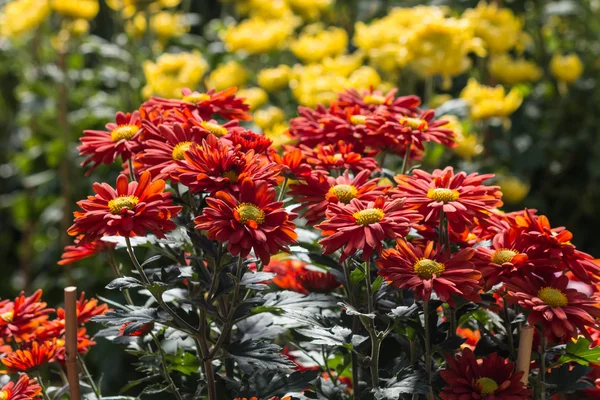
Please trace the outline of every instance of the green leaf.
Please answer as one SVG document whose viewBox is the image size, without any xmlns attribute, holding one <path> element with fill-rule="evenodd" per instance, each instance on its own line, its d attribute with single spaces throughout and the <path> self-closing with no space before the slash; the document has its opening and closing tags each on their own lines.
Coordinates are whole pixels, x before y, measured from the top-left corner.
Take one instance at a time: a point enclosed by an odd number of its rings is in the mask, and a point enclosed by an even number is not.
<svg viewBox="0 0 600 400">
<path fill-rule="evenodd" d="M 131 277 L 121 277 L 115 279 L 109 283 L 106 287 L 107 289 L 112 290 L 116 289 L 120 290 L 129 289 L 135 288 L 143 286 L 142 282 L 135 278 Z"/>
<path fill-rule="evenodd" d="M 250 340 L 243 342 L 238 341 L 233 343 L 228 347 L 227 352 L 237 363 L 240 369 L 245 373 L 250 374 L 257 371 L 276 370 L 287 372 L 291 372 L 294 364 L 285 357 L 281 355 L 281 346 L 264 341 L 254 341 Z"/>
<path fill-rule="evenodd" d="M 312 344 L 330 346 L 337 346 L 352 347 L 351 343 L 352 333 L 351 329 L 346 328 L 339 326 L 335 326 L 331 329 L 315 326 L 311 326 L 310 328 L 302 329 L 295 329 L 296 332 L 302 335 L 313 339 L 311 342 Z"/>
<path fill-rule="evenodd" d="M 365 280 L 365 276 L 362 270 L 361 270 L 357 268 L 352 271 L 350 275 L 351 287 L 355 287 L 359 284 Z"/>
<path fill-rule="evenodd" d="M 120 310 L 112 311 L 100 316 L 93 317 L 91 321 L 102 323 L 109 326 L 120 326 L 126 323 L 140 323 L 155 322 L 164 323 L 170 320 L 171 318 L 168 314 L 162 311 L 156 309 L 138 308 L 130 311 Z"/>
<path fill-rule="evenodd" d="M 560 358 L 556 364 L 557 365 L 563 364 L 569 362 L 575 362 L 581 365 L 587 366 L 591 363 L 597 364 L 600 360 L 600 346 L 590 348 L 591 343 L 585 337 L 581 337 L 575 342 L 569 342 L 565 349 L 565 353 Z"/>
<path fill-rule="evenodd" d="M 372 285 L 372 293 L 374 294 L 378 292 L 381 287 L 383 283 L 383 277 L 379 276 L 378 276 L 375 280 Z"/>
<path fill-rule="evenodd" d="M 190 375 L 197 373 L 200 367 L 200 363 L 198 359 L 191 353 L 180 350 L 177 355 L 168 355 L 167 358 L 171 363 L 170 370 L 175 370 L 189 376 Z"/>
</svg>

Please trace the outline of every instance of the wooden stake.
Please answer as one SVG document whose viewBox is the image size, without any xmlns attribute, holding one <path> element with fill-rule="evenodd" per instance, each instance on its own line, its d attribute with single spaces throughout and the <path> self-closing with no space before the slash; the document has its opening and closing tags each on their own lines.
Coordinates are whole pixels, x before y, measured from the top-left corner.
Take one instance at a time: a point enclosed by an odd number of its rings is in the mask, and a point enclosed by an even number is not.
<svg viewBox="0 0 600 400">
<path fill-rule="evenodd" d="M 524 385 L 528 385 L 528 378 L 531 360 L 532 346 L 533 342 L 534 330 L 534 326 L 525 326 L 520 329 L 520 336 L 517 359 L 516 366 L 516 372 L 520 372 L 523 371 L 524 373 L 521 379 Z"/>
<path fill-rule="evenodd" d="M 67 375 L 69 383 L 70 400 L 81 399 L 79 380 L 78 363 L 77 364 L 78 350 L 77 345 L 78 327 L 76 303 L 77 299 L 77 287 L 71 286 L 64 289 L 65 315 L 65 336 L 66 358 Z"/>
</svg>

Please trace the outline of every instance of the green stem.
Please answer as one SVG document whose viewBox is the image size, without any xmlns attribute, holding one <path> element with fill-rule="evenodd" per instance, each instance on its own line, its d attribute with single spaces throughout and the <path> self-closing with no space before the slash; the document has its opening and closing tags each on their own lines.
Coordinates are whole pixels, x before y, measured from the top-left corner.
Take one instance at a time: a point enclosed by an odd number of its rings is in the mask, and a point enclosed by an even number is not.
<svg viewBox="0 0 600 400">
<path fill-rule="evenodd" d="M 38 383 L 42 389 L 42 393 L 44 400 L 50 400 L 50 398 L 47 393 L 46 390 L 46 389 L 41 378 L 41 374 L 38 372 L 36 375 Z"/>
<path fill-rule="evenodd" d="M 112 248 L 111 248 L 107 250 L 108 256 L 108 260 L 109 264 L 113 270 L 114 274 L 118 278 L 122 277 L 122 275 L 119 268 L 116 264 L 114 257 L 114 253 Z M 132 306 L 134 305 L 128 289 L 124 289 L 123 294 L 127 303 Z"/>
<path fill-rule="evenodd" d="M 129 169 L 130 175 L 130 179 L 132 182 L 137 181 L 135 175 L 135 171 L 133 163 L 133 159 L 130 157 L 127 162 L 128 162 Z"/>
<path fill-rule="evenodd" d="M 99 389 L 95 383 L 84 361 L 81 357 L 77 357 L 80 367 L 89 383 L 92 389 L 92 390 L 96 395 L 98 399 L 101 399 L 101 393 Z"/>
<path fill-rule="evenodd" d="M 353 394 L 353 398 L 358 397 L 359 391 L 359 374 L 358 357 L 355 351 L 351 351 L 351 362 L 352 376 Z M 348 300 L 351 305 L 356 308 L 351 281 L 351 277 L 350 266 L 348 261 L 344 261 L 343 266 L 345 276 L 347 284 L 345 288 L 347 293 Z M 357 334 L 359 326 L 357 316 L 352 316 L 352 330 L 353 334 Z"/>
<path fill-rule="evenodd" d="M 508 338 L 509 348 L 509 356 L 511 360 L 515 361 L 515 350 L 513 334 L 512 326 L 511 321 L 509 317 L 508 307 L 506 306 L 507 302 L 504 299 L 503 316 L 505 326 L 506 334 Z"/>
<path fill-rule="evenodd" d="M 214 377 L 214 371 L 212 363 L 212 359 L 209 358 L 208 338 L 206 330 L 206 310 L 202 307 L 199 314 L 200 322 L 199 334 L 195 338 L 198 348 L 199 356 L 202 360 L 208 391 L 209 400 L 216 400 L 217 396 L 216 389 L 216 383 Z"/>
<path fill-rule="evenodd" d="M 372 385 L 373 389 L 379 387 L 379 373 L 378 369 L 379 361 L 379 356 L 381 341 L 378 335 L 374 319 L 368 318 L 364 318 L 370 321 L 366 321 L 361 318 L 363 324 L 369 333 L 371 341 L 371 357 L 370 368 Z M 374 312 L 374 307 L 371 278 L 371 272 L 370 263 L 368 260 L 365 264 L 365 280 L 366 284 L 367 306 L 368 313 L 371 314 Z"/>
<path fill-rule="evenodd" d="M 183 400 L 178 390 L 169 373 L 169 370 L 166 361 L 166 356 L 160 342 L 153 332 L 149 332 L 158 350 L 165 379 L 169 385 L 170 390 L 177 399 L 178 400 Z"/>
<path fill-rule="evenodd" d="M 281 189 L 279 193 L 277 201 L 280 202 L 282 201 L 284 197 L 286 192 L 286 188 L 288 183 L 289 178 L 286 176 L 284 179 Z"/>
<path fill-rule="evenodd" d="M 429 310 L 429 300 L 423 300 L 424 318 L 425 340 L 426 353 L 425 356 L 426 371 L 428 379 L 429 392 L 429 396 L 431 400 L 435 399 L 433 395 L 432 380 L 432 360 L 431 337 L 430 333 Z"/>
<path fill-rule="evenodd" d="M 404 156 L 402 165 L 401 174 L 405 174 L 407 170 L 409 163 L 410 156 L 411 152 L 412 145 L 413 143 L 412 138 L 411 140 L 407 146 L 406 149 Z"/>
</svg>

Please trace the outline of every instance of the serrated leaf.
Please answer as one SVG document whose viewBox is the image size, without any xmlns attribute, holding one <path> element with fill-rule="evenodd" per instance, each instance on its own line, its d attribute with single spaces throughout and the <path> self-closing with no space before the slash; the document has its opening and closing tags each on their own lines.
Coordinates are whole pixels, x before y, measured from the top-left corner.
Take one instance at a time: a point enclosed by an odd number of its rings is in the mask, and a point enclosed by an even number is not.
<svg viewBox="0 0 600 400">
<path fill-rule="evenodd" d="M 587 366 L 591 363 L 597 364 L 600 360 L 600 346 L 590 348 L 591 342 L 583 337 L 579 337 L 576 343 L 571 341 L 566 345 L 565 352 L 560 358 L 557 363 L 557 365 L 569 362 L 575 362 L 581 365 Z"/>
<path fill-rule="evenodd" d="M 143 286 L 142 282 L 135 278 L 131 277 L 119 277 L 110 282 L 106 287 L 107 289 L 112 290 L 116 289 L 120 290 L 129 289 L 140 287 L 144 287 Z"/>
<path fill-rule="evenodd" d="M 294 311 L 303 311 L 309 308 L 315 309 L 332 307 L 336 305 L 335 298 L 330 295 L 322 293 L 311 293 L 308 295 L 290 291 L 279 291 L 281 292 L 269 293 L 264 296 L 265 301 L 264 306 L 271 307 L 277 307 L 287 312 Z"/>
<path fill-rule="evenodd" d="M 133 323 L 135 322 L 140 323 L 155 322 L 164 323 L 170 321 L 171 317 L 167 313 L 156 309 L 142 308 L 138 308 L 130 311 L 122 310 L 110 311 L 103 315 L 94 317 L 93 316 L 92 321 L 102 323 L 111 326 L 120 326 L 126 323 Z"/>
<path fill-rule="evenodd" d="M 281 347 L 277 345 L 264 341 L 246 341 L 244 342 L 238 341 L 233 343 L 228 347 L 227 352 L 237 363 L 241 370 L 245 373 L 250 374 L 257 371 L 272 370 L 276 370 L 286 372 L 291 372 L 294 364 L 281 354 Z"/>
<path fill-rule="evenodd" d="M 310 342 L 317 345 L 334 346 L 351 346 L 352 329 L 336 326 L 330 329 L 319 327 L 315 327 L 296 329 L 294 330 L 301 335 L 314 339 Z"/>
<path fill-rule="evenodd" d="M 376 389 L 374 393 L 377 400 L 397 400 L 401 394 L 427 394 L 429 390 L 427 383 L 427 379 L 421 371 L 409 367 L 401 370 L 398 375 L 389 380 L 384 388 Z"/>
<path fill-rule="evenodd" d="M 243 276 L 241 280 L 240 284 L 250 289 L 261 290 L 265 290 L 268 286 L 264 282 L 270 281 L 277 274 L 266 272 L 255 272 L 247 271 Z"/>
<path fill-rule="evenodd" d="M 163 256 L 161 255 L 155 255 L 145 260 L 141 265 L 142 268 L 148 264 L 160 259 Z"/>
<path fill-rule="evenodd" d="M 300 392 L 308 388 L 313 381 L 320 375 L 320 371 L 308 371 L 304 372 L 296 371 L 288 376 L 283 374 L 276 374 L 267 381 L 259 378 L 262 377 L 258 373 L 253 379 L 259 379 L 255 382 L 256 392 L 261 393 L 264 398 L 269 398 L 273 396 L 282 396 L 291 392 Z"/>
<path fill-rule="evenodd" d="M 418 307 L 417 304 L 414 304 L 410 306 L 400 306 L 393 309 L 392 309 L 390 313 L 388 313 L 388 316 L 395 318 L 401 319 L 405 319 L 410 318 L 416 315 L 418 311 Z"/>
<path fill-rule="evenodd" d="M 345 311 L 347 315 L 367 317 L 368 318 L 373 319 L 377 316 L 376 315 L 372 313 L 362 313 L 355 308 L 349 304 L 342 302 L 338 302 L 337 304 L 342 307 Z"/>
</svg>

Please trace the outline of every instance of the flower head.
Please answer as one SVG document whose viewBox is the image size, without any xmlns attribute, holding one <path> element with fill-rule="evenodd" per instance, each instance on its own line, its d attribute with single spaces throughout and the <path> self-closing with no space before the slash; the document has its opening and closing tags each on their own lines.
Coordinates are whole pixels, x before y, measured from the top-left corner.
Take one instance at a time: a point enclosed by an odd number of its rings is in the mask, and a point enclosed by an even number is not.
<svg viewBox="0 0 600 400">
<path fill-rule="evenodd" d="M 383 197 L 379 197 L 374 201 L 364 202 L 354 197 L 348 204 L 340 203 L 331 203 L 326 212 L 326 220 L 315 227 L 321 230 L 324 237 L 318 242 L 322 245 L 324 254 L 330 254 L 343 247 L 340 262 L 344 261 L 359 250 L 363 250 L 362 259 L 367 261 L 373 252 L 381 250 L 383 240 L 403 237 L 407 235 L 412 224 L 422 218 L 412 211 L 403 209 L 404 202 L 400 199 L 389 201 Z"/>
<path fill-rule="evenodd" d="M 46 303 L 41 301 L 42 291 L 40 288 L 34 294 L 29 297 L 25 297 L 23 292 L 13 301 L 4 300 L 0 302 L 0 337 L 17 341 L 17 342 L 29 340 L 36 329 L 47 319 L 49 314 L 55 310 L 46 307 Z"/>
<path fill-rule="evenodd" d="M 411 95 L 409 96 L 395 97 L 397 89 L 393 89 L 384 94 L 383 92 L 371 89 L 367 90 L 359 91 L 355 89 L 349 89 L 342 93 L 338 94 L 338 105 L 344 108 L 357 106 L 361 112 L 365 112 L 369 115 L 377 112 L 392 113 L 411 116 L 418 112 L 418 108 L 421 104 L 421 99 L 417 96 Z"/>
<path fill-rule="evenodd" d="M 8 354 L 0 360 L 10 371 L 26 371 L 46 364 L 53 361 L 55 358 L 55 354 L 59 346 L 56 339 L 55 339 L 41 343 L 37 341 L 29 342 L 25 343 L 22 348 Z"/>
<path fill-rule="evenodd" d="M 364 148 L 359 144 L 352 144 L 340 140 L 336 144 L 318 145 L 313 149 L 301 144 L 300 148 L 304 154 L 306 161 L 310 164 L 317 170 L 331 171 L 335 169 L 340 170 L 350 170 L 356 173 L 363 170 L 368 170 L 372 172 L 379 170 L 379 166 L 374 158 L 365 156 Z"/>
<path fill-rule="evenodd" d="M 69 228 L 68 233 L 73 236 L 83 235 L 81 240 L 85 242 L 98 239 L 104 236 L 111 236 L 115 235 L 128 237 L 143 236 L 150 232 L 163 239 L 166 233 L 174 230 L 177 226 L 170 220 L 181 211 L 182 207 L 173 205 L 170 192 L 165 192 L 165 183 L 162 179 L 151 182 L 151 173 L 147 171 L 141 174 L 138 182 L 128 182 L 126 175 L 121 175 L 117 178 L 116 190 L 106 183 L 94 183 L 93 188 L 96 194 L 78 202 L 83 211 L 74 212 L 75 219 L 73 225 Z"/>
<path fill-rule="evenodd" d="M 119 328 L 119 336 L 143 336 L 150 332 L 154 328 L 154 323 L 150 322 L 144 323 L 132 322 L 128 322 L 124 324 Z"/>
<path fill-rule="evenodd" d="M 67 265 L 93 256 L 106 250 L 114 248 L 116 244 L 100 240 L 96 240 L 85 243 L 81 243 L 78 238 L 74 240 L 74 245 L 66 246 L 60 260 L 57 264 L 62 265 Z"/>
<path fill-rule="evenodd" d="M 516 111 L 522 103 L 523 97 L 516 88 L 511 89 L 507 94 L 505 90 L 501 85 L 491 87 L 482 85 L 473 79 L 470 79 L 465 87 L 460 94 L 460 98 L 464 99 L 470 107 L 470 112 L 471 118 L 475 120 L 486 119 L 494 117 L 507 117 Z"/>
<path fill-rule="evenodd" d="M 330 273 L 320 270 L 307 268 L 307 264 L 299 260 L 289 259 L 281 261 L 272 260 L 268 265 L 264 267 L 263 271 L 277 274 L 271 281 L 282 289 L 290 290 L 306 294 L 313 292 L 319 292 L 328 293 L 340 286 L 340 282 Z"/>
<path fill-rule="evenodd" d="M 569 84 L 575 82 L 583 74 L 583 64 L 580 58 L 575 54 L 564 55 L 556 54 L 552 58 L 550 64 L 550 68 L 553 75 L 559 80 Z"/>
<path fill-rule="evenodd" d="M 142 122 L 139 111 L 125 114 L 121 112 L 116 113 L 115 122 L 106 124 L 106 131 L 96 130 L 84 130 L 84 136 L 80 137 L 81 144 L 78 148 L 81 156 L 88 156 L 81 165 L 85 166 L 91 163 L 93 167 L 86 173 L 88 174 L 100 164 L 112 164 L 119 155 L 125 161 L 138 151 L 140 145 L 139 140 L 140 135 L 143 133 Z"/>
<path fill-rule="evenodd" d="M 406 288 L 414 291 L 415 298 L 425 301 L 429 300 L 431 293 L 435 291 L 439 298 L 453 306 L 452 296 L 458 296 L 471 301 L 480 301 L 479 295 L 481 275 L 471 260 L 475 252 L 472 248 L 465 248 L 452 255 L 449 250 L 443 251 L 434 247 L 434 242 L 429 241 L 423 249 L 404 240 L 398 240 L 396 249 L 386 249 L 381 252 L 381 257 L 377 260 L 378 274 L 388 280 L 391 285 L 400 288 Z"/>
<path fill-rule="evenodd" d="M 439 395 L 444 400 L 457 400 L 466 398 L 479 399 L 528 400 L 532 393 L 520 380 L 524 372 L 514 372 L 514 364 L 507 359 L 501 357 L 494 353 L 486 358 L 478 360 L 470 349 L 466 348 L 462 353 L 455 358 L 448 354 L 446 358 L 448 365 L 445 370 L 440 371 L 440 375 L 447 384 Z"/>
<path fill-rule="evenodd" d="M 255 181 L 251 178 L 245 178 L 241 183 L 239 192 L 235 196 L 225 191 L 218 191 L 215 196 L 206 198 L 207 206 L 203 209 L 203 214 L 195 219 L 196 229 L 207 230 L 207 235 L 209 239 L 227 243 L 227 249 L 232 255 L 247 256 L 252 249 L 265 265 L 269 263 L 271 255 L 287 249 L 287 245 L 296 243 L 297 235 L 295 231 L 295 225 L 292 221 L 296 218 L 296 214 L 289 213 L 282 207 L 284 203 L 275 201 L 276 191 L 264 181 Z"/>
<path fill-rule="evenodd" d="M 5 400 L 22 400 L 40 398 L 42 397 L 42 387 L 38 384 L 36 379 L 31 379 L 25 374 L 21 374 L 16 383 L 11 381 L 4 385 L 0 390 L 0 399 Z"/>
<path fill-rule="evenodd" d="M 143 65 L 143 70 L 146 80 L 146 84 L 141 91 L 144 98 L 148 98 L 154 95 L 170 98 L 177 98 L 182 89 L 190 87 L 196 87 L 200 82 L 202 77 L 208 68 L 208 64 L 198 51 L 191 52 L 169 53 L 164 53 L 157 58 L 156 62 L 146 61 Z"/>
<path fill-rule="evenodd" d="M 471 227 L 475 225 L 475 218 L 482 220 L 489 218 L 491 209 L 502 205 L 500 192 L 498 186 L 485 186 L 482 182 L 494 176 L 490 174 L 482 175 L 475 173 L 468 175 L 464 172 L 454 173 L 453 167 L 447 167 L 443 170 L 436 169 L 431 174 L 422 170 L 414 170 L 412 175 L 398 175 L 394 178 L 399 185 L 391 192 L 394 198 L 404 198 L 408 207 L 415 207 L 424 217 L 424 223 L 431 225 L 437 225 L 442 211 L 444 212 L 452 229 L 457 232 L 463 232 L 466 227 Z"/>
<path fill-rule="evenodd" d="M 257 154 L 264 154 L 270 147 L 273 141 L 267 137 L 263 135 L 258 134 L 251 131 L 241 130 L 236 130 L 228 138 L 231 142 L 233 146 L 238 148 L 240 151 L 245 152 L 252 150 Z"/>
</svg>

